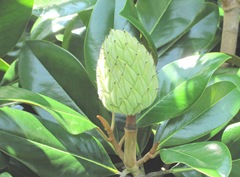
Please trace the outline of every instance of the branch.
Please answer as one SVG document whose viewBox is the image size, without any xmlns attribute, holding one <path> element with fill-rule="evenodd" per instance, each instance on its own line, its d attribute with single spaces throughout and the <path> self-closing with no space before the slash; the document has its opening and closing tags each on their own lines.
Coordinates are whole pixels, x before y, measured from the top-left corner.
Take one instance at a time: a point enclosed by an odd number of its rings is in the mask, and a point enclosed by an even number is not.
<svg viewBox="0 0 240 177">
<path fill-rule="evenodd" d="M 220 51 L 226 53 L 231 54 L 235 54 L 236 50 L 237 42 L 238 29 L 239 23 L 240 5 L 240 0 L 222 0 L 222 4 L 224 12 L 223 27 L 222 36 L 221 47 Z"/>
<path fill-rule="evenodd" d="M 157 154 L 156 151 L 159 145 L 159 143 L 155 143 L 147 154 L 143 155 L 145 156 L 143 157 L 139 160 L 137 162 L 138 167 L 139 166 L 146 162 L 150 159 L 151 159 L 155 158 Z"/>
<path fill-rule="evenodd" d="M 102 116 L 98 115 L 97 116 L 97 117 L 101 122 L 105 129 L 108 135 L 108 138 L 101 130 L 100 132 L 107 141 L 109 141 L 112 145 L 115 151 L 121 160 L 123 160 L 124 156 L 122 149 L 121 151 L 122 146 L 118 144 L 118 143 L 115 138 L 113 131 L 113 130 L 109 124 Z"/>
</svg>

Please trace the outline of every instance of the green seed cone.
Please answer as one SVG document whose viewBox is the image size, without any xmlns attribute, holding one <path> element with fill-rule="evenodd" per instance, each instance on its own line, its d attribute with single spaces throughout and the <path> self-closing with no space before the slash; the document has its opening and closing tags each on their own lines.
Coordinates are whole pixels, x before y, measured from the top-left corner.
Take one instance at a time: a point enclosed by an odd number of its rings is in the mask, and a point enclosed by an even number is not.
<svg viewBox="0 0 240 177">
<path fill-rule="evenodd" d="M 128 32 L 119 30 L 111 30 L 110 33 L 102 45 L 97 65 L 97 79 L 98 93 L 99 97 L 103 104 L 109 111 L 123 114 L 128 115 L 134 115 L 144 109 L 151 105 L 155 99 L 157 94 L 158 84 L 158 80 L 154 63 L 153 59 L 151 55 L 142 44 L 139 43 L 137 39 L 131 36 Z"/>
</svg>

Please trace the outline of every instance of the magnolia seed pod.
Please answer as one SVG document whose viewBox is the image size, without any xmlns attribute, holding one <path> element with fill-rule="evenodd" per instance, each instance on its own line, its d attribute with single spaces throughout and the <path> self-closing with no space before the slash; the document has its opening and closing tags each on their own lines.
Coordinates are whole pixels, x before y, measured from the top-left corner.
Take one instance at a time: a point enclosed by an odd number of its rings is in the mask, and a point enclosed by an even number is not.
<svg viewBox="0 0 240 177">
<path fill-rule="evenodd" d="M 96 70 L 97 76 L 97 81 L 98 93 L 99 97 L 103 104 L 108 110 L 112 112 L 119 113 L 127 115 L 134 115 L 152 104 L 156 97 L 158 88 L 158 80 L 154 63 L 152 56 L 146 49 L 144 45 L 140 44 L 136 38 L 132 36 L 126 31 L 112 29 L 107 37 L 103 43 L 101 48 Z"/>
</svg>

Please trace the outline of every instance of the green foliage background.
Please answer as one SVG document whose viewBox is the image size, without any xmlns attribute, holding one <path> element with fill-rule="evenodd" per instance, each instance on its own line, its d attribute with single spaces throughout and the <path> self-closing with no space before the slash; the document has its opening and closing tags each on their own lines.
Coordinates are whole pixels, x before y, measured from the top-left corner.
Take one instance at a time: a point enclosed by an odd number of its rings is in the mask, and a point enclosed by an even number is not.
<svg viewBox="0 0 240 177">
<path fill-rule="evenodd" d="M 240 158 L 239 144 L 240 72 L 238 67 L 232 68 L 222 68 L 221 65 L 229 59 L 239 60 L 238 56 L 230 56 L 226 54 L 214 52 L 219 50 L 219 42 L 221 38 L 221 22 L 222 18 L 219 14 L 220 5 L 209 1 L 199 0 L 139 0 L 135 3 L 130 0 L 66 0 L 62 1 L 52 0 L 35 1 L 31 0 L 0 0 L 0 71 L 1 75 L 0 92 L 0 176 L 35 177 L 33 176 L 53 177 L 64 176 L 105 177 L 120 173 L 111 159 L 114 153 L 113 149 L 101 135 L 99 129 L 104 129 L 95 115 L 101 115 L 111 122 L 111 114 L 104 108 L 97 95 L 96 74 L 96 65 L 101 45 L 106 36 L 112 28 L 126 30 L 138 39 L 153 55 L 157 69 L 159 81 L 159 89 L 157 98 L 153 104 L 138 115 L 138 149 L 140 157 L 149 140 L 150 134 L 154 135 L 154 143 L 159 142 L 158 154 L 163 163 L 176 165 L 171 167 L 170 172 L 178 177 L 197 176 L 208 176 L 219 177 L 224 176 L 237 177 Z M 122 138 L 125 119 L 123 115 L 116 115 L 116 122 L 115 135 L 118 140 Z"/>
</svg>

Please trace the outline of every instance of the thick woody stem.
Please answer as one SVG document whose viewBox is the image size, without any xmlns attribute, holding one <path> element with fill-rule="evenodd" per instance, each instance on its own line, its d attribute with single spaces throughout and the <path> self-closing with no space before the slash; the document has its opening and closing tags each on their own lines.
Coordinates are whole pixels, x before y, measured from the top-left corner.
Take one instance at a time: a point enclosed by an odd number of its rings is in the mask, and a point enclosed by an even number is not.
<svg viewBox="0 0 240 177">
<path fill-rule="evenodd" d="M 124 163 L 127 169 L 135 168 L 136 166 L 136 149 L 137 141 L 136 143 L 137 137 L 136 119 L 136 116 L 128 116 L 126 117 L 125 134 L 124 151 Z"/>
<path fill-rule="evenodd" d="M 221 43 L 221 47 L 220 51 L 223 52 L 230 54 L 235 54 L 236 50 L 237 41 L 238 29 L 239 23 L 240 5 L 240 0 L 222 0 L 222 4 L 224 12 L 223 26 L 222 39 Z"/>
<path fill-rule="evenodd" d="M 133 174 L 134 177 L 140 177 L 142 176 L 142 172 L 140 170 L 138 165 L 137 164 L 136 154 L 137 140 L 137 130 L 136 121 L 136 117 L 135 115 L 133 116 L 127 116 L 126 119 L 125 131 L 124 140 L 124 164 L 128 172 Z"/>
</svg>

